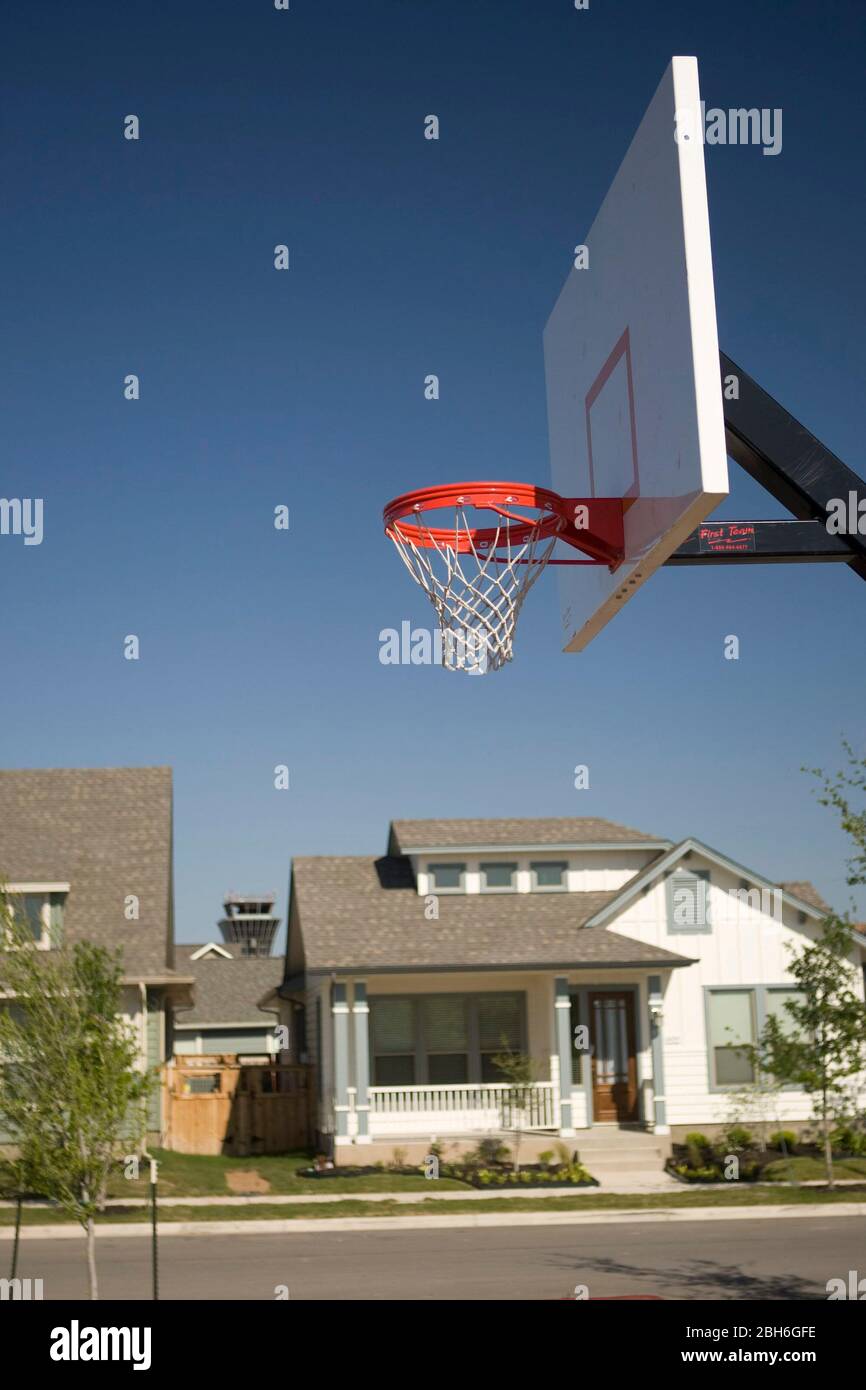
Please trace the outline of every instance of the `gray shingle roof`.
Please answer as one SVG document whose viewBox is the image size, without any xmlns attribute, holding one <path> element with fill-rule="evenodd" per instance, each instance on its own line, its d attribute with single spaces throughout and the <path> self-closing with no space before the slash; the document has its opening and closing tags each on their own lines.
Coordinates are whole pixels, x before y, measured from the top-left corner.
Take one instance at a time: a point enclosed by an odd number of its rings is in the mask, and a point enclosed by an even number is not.
<svg viewBox="0 0 866 1390">
<path fill-rule="evenodd" d="M 176 963 L 179 970 L 195 976 L 194 1009 L 178 1011 L 177 1022 L 183 1024 L 249 1023 L 260 1025 L 275 1021 L 272 1015 L 265 1014 L 256 1007 L 258 1002 L 268 991 L 277 987 L 282 981 L 284 963 L 282 957 L 247 958 L 243 957 L 227 960 L 221 957 L 190 960 L 190 956 L 204 943 L 176 946 Z"/>
<path fill-rule="evenodd" d="M 63 932 L 64 944 L 86 939 L 110 948 L 122 946 L 125 972 L 134 978 L 165 976 L 172 966 L 172 781 L 169 767 L 0 771 L 0 877 L 9 882 L 70 882 L 65 906 Z M 123 900 L 133 894 L 139 898 L 140 920 L 126 921 Z"/>
<path fill-rule="evenodd" d="M 580 818 L 402 820 L 392 821 L 389 853 L 408 854 L 417 849 L 494 845 L 506 847 L 511 845 L 620 844 L 661 844 L 661 838 L 600 818 Z"/>
<path fill-rule="evenodd" d="M 501 895 L 439 895 L 439 919 L 425 919 L 425 899 L 417 894 L 408 859 L 390 855 L 382 859 L 345 857 L 295 858 L 293 869 L 293 921 L 300 924 L 307 970 L 341 969 L 483 967 L 686 964 L 688 958 L 599 928 L 582 929 L 583 923 L 616 894 L 607 892 Z"/>
</svg>

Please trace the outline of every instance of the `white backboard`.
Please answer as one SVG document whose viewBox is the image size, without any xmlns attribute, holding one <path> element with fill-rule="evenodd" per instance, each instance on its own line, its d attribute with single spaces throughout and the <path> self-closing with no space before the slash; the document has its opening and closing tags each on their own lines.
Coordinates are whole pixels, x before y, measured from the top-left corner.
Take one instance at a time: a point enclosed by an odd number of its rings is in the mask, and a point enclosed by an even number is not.
<svg viewBox="0 0 866 1390">
<path fill-rule="evenodd" d="M 570 273 L 546 327 L 544 338 L 552 480 L 554 490 L 567 497 L 623 497 L 629 500 L 624 520 L 626 561 L 612 575 L 606 567 L 559 567 L 565 650 L 580 651 L 729 492 L 697 66 L 694 57 L 674 57 L 668 67 L 583 245 L 588 248 L 588 266 Z"/>
</svg>

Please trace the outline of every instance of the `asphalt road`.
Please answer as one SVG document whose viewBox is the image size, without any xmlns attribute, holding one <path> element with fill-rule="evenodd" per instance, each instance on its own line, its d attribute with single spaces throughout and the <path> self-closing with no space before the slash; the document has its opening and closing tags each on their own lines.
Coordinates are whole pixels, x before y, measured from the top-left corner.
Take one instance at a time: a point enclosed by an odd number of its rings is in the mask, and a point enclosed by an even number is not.
<svg viewBox="0 0 866 1390">
<path fill-rule="evenodd" d="M 287 1285 L 292 1300 L 525 1300 L 566 1298 L 577 1284 L 587 1284 L 591 1297 L 652 1293 L 668 1299 L 826 1299 L 826 1279 L 866 1269 L 866 1242 L 863 1222 L 821 1217 L 769 1221 L 739 1220 L 687 1223 L 437 1230 L 329 1231 L 303 1234 L 167 1237 L 160 1243 L 160 1295 L 167 1299 L 200 1300 L 273 1299 L 277 1285 Z M 45 1299 L 87 1298 L 83 1245 L 74 1239 L 29 1241 L 23 1231 L 19 1275 L 43 1278 Z M 134 1300 L 150 1298 L 150 1242 L 143 1238 L 110 1238 L 96 1244 L 102 1297 Z M 0 1257 L 5 1265 L 10 1245 L 1 1243 Z"/>
</svg>

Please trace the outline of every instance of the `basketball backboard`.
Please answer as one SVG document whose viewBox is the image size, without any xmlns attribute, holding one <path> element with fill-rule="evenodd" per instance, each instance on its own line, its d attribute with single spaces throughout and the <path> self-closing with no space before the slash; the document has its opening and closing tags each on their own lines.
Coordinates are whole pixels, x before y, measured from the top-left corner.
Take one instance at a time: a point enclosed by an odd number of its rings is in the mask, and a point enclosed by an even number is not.
<svg viewBox="0 0 866 1390">
<path fill-rule="evenodd" d="M 584 242 L 586 267 L 572 269 L 546 326 L 544 344 L 553 488 L 565 497 L 623 497 L 628 505 L 624 518 L 625 560 L 612 574 L 606 566 L 564 566 L 559 569 L 565 649 L 579 652 L 729 492 L 697 66 L 695 57 L 674 57 L 665 73 Z"/>
</svg>

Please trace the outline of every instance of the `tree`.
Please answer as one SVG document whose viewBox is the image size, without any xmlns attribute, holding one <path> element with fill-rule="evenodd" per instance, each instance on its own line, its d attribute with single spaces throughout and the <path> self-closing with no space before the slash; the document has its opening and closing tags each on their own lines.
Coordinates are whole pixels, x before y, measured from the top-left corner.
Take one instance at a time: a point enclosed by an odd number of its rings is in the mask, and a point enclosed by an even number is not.
<svg viewBox="0 0 866 1390">
<path fill-rule="evenodd" d="M 53 1199 L 84 1228 L 91 1299 L 99 1297 L 95 1253 L 95 1216 L 104 1206 L 109 1169 L 118 1156 L 142 1144 L 146 1122 L 145 1103 L 155 1078 L 139 1069 L 139 1047 L 130 1026 L 120 1017 L 121 956 L 89 943 L 77 943 L 70 949 L 36 950 L 22 913 L 15 913 L 11 898 L 0 889 L 0 989 L 15 1002 L 0 1010 L 0 1114 L 18 1150 L 17 1171 L 29 1190 Z"/>
<path fill-rule="evenodd" d="M 852 940 L 850 924 L 832 914 L 825 919 L 820 938 L 800 948 L 788 947 L 792 954 L 789 970 L 797 985 L 797 996 L 784 1002 L 785 1022 L 771 1014 L 755 1047 L 744 1047 L 757 1071 L 770 1073 L 779 1084 L 792 1084 L 810 1095 L 822 1134 L 828 1187 L 833 1188 L 831 1128 L 845 1097 L 852 1077 L 862 1072 L 866 1058 L 866 1005 L 854 988 L 856 973 L 851 961 Z"/>
<path fill-rule="evenodd" d="M 503 1128 L 511 1132 L 514 1140 L 513 1153 L 513 1170 L 519 1172 L 519 1155 L 526 1113 L 531 1103 L 535 1079 L 535 1067 L 532 1059 L 526 1054 L 511 1050 L 503 1037 L 502 1041 L 505 1051 L 492 1057 L 493 1063 L 503 1075 L 507 1084 L 501 1107 Z"/>
<path fill-rule="evenodd" d="M 806 769 L 822 784 L 818 798 L 820 804 L 832 808 L 837 812 L 841 828 L 853 844 L 853 852 L 847 862 L 847 883 L 851 886 L 866 884 L 866 806 L 860 810 L 853 809 L 851 802 L 851 794 L 866 794 L 866 758 L 859 757 L 849 742 L 843 738 L 842 745 L 847 758 L 847 767 L 831 777 L 818 768 Z"/>
</svg>

